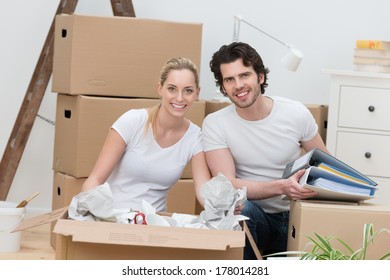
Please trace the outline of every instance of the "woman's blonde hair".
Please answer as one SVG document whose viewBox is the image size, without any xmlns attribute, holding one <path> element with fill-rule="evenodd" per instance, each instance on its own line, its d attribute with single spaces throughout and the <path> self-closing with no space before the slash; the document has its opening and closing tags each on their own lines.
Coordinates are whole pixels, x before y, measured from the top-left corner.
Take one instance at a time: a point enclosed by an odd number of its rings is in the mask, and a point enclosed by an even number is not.
<svg viewBox="0 0 390 280">
<path fill-rule="evenodd" d="M 196 88 L 199 88 L 199 75 L 196 66 L 190 59 L 182 57 L 178 57 L 168 60 L 163 67 L 160 73 L 160 78 L 159 82 L 162 87 L 166 81 L 168 75 L 171 70 L 190 70 L 194 74 L 195 80 Z M 155 136 L 157 127 L 156 123 L 159 110 L 161 106 L 161 103 L 151 108 L 148 112 L 148 119 L 145 128 L 145 134 L 151 126 L 154 134 Z"/>
</svg>

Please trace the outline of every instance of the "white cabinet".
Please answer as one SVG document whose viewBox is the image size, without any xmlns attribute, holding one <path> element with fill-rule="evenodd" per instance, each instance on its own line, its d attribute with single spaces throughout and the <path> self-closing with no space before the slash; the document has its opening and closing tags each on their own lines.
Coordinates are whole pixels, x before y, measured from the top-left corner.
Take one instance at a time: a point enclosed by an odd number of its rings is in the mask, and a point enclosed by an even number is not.
<svg viewBox="0 0 390 280">
<path fill-rule="evenodd" d="M 323 70 L 323 72 L 330 75 L 330 94 L 326 143 L 327 147 L 332 154 L 338 158 L 372 179 L 378 183 L 379 189 L 376 197 L 369 202 L 390 204 L 390 74 L 366 72 L 345 71 L 335 70 Z"/>
</svg>

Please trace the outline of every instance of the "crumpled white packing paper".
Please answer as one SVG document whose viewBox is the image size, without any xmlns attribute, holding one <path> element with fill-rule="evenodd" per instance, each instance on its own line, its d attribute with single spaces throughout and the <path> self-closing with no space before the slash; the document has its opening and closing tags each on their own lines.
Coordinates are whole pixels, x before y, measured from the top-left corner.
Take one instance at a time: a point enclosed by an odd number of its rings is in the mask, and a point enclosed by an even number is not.
<svg viewBox="0 0 390 280">
<path fill-rule="evenodd" d="M 221 173 L 220 173 L 204 184 L 202 185 L 201 194 L 204 199 L 204 209 L 200 215 L 200 222 L 206 225 L 210 228 L 221 229 L 227 229 L 227 230 L 240 228 L 238 222 L 244 220 L 248 220 L 248 218 L 242 215 L 234 215 L 234 208 L 243 204 L 246 200 L 246 188 L 238 189 L 234 188 L 230 181 Z"/>
<path fill-rule="evenodd" d="M 111 191 L 108 183 L 104 183 L 88 191 L 80 193 L 73 197 L 71 202 L 68 208 L 68 216 L 70 219 L 88 221 L 109 221 L 116 222 L 115 212 L 113 206 L 113 199 Z"/>
<path fill-rule="evenodd" d="M 234 215 L 234 211 L 235 207 L 244 203 L 246 199 L 246 188 L 240 189 L 235 189 L 227 178 L 223 174 L 219 174 L 201 186 L 201 194 L 204 198 L 205 202 L 205 209 L 201 212 L 200 216 L 185 214 L 173 213 L 171 217 L 162 216 L 169 222 L 170 226 L 191 228 L 220 229 L 230 230 L 235 229 L 240 229 L 238 222 L 249 218 L 241 215 Z M 134 223 L 134 216 L 139 212 L 144 213 L 146 218 L 148 214 L 155 214 L 156 210 L 153 206 L 144 200 L 142 200 L 141 209 L 113 209 L 113 199 L 109 184 L 105 183 L 97 187 L 86 192 L 82 192 L 75 196 L 73 198 L 68 209 L 68 213 L 69 219 L 84 221 L 105 221 L 121 223 Z"/>
</svg>

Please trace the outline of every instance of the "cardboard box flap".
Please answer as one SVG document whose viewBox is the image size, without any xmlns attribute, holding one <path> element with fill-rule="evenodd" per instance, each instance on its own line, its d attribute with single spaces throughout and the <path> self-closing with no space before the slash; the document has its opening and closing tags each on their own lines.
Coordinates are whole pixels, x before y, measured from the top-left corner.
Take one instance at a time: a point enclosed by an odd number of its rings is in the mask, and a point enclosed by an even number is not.
<svg viewBox="0 0 390 280">
<path fill-rule="evenodd" d="M 236 231 L 201 229 L 178 228 L 138 225 L 126 224 L 121 224 L 106 222 L 82 222 L 73 220 L 61 219 L 56 223 L 53 232 L 66 236 L 72 236 L 72 242 L 78 242 L 97 243 L 142 246 L 180 248 L 222 250 L 224 251 L 228 248 L 241 248 L 245 246 L 245 233 L 242 231 Z M 91 232 L 91 223 L 93 223 L 93 232 Z"/>
<path fill-rule="evenodd" d="M 20 231 L 34 227 L 52 222 L 57 220 L 63 216 L 67 212 L 68 206 L 65 207 L 61 208 L 60 208 L 53 211 L 52 212 L 40 215 L 30 218 L 26 219 L 11 232 L 15 232 Z"/>
</svg>

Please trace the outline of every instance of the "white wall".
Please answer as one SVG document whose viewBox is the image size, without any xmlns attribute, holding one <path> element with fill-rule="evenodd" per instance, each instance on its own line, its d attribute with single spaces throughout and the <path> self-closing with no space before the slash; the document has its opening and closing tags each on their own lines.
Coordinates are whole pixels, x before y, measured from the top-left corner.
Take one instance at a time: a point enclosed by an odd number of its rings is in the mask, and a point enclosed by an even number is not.
<svg viewBox="0 0 390 280">
<path fill-rule="evenodd" d="M 208 64 L 213 52 L 223 44 L 232 42 L 233 24 L 233 17 L 237 14 L 281 40 L 294 45 L 304 53 L 304 58 L 298 72 L 289 72 L 279 62 L 287 49 L 248 26 L 242 25 L 240 39 L 253 45 L 260 53 L 265 63 L 270 69 L 268 94 L 289 97 L 305 103 L 328 104 L 329 77 L 320 71 L 324 68 L 352 70 L 352 58 L 355 39 L 367 39 L 390 40 L 390 20 L 388 13 L 390 2 L 383 0 L 349 0 L 339 1 L 335 0 L 321 1 L 299 0 L 294 1 L 282 0 L 268 1 L 262 0 L 133 0 L 136 16 L 140 18 L 162 19 L 174 21 L 203 23 L 202 61 L 201 72 L 202 99 L 211 99 L 217 90 Z M 4 151 L 29 83 L 59 1 L 47 0 L 16 0 L 12 1 L 0 1 L 0 33 L 1 37 L 0 52 L 0 151 Z M 54 136 L 54 126 L 37 118 L 34 125 L 7 199 L 18 202 L 38 190 L 40 194 L 29 206 L 30 211 L 47 211 L 51 209 L 52 184 L 53 172 L 51 168 Z M 95 15 L 112 15 L 110 0 L 80 0 L 75 13 Z M 55 110 L 56 94 L 51 92 L 50 84 L 40 107 L 39 114 L 51 120 L 55 120 Z"/>
</svg>

